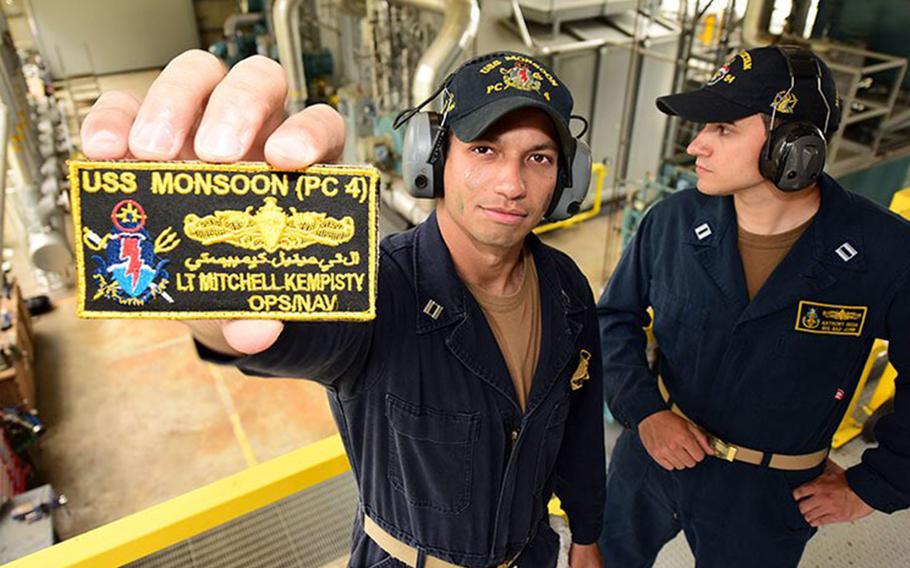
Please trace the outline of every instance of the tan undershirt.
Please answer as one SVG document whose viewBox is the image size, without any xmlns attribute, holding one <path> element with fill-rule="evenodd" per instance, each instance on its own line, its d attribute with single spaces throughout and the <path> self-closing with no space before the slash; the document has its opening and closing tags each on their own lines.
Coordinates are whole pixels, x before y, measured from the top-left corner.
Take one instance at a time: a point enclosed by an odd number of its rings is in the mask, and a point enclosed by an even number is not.
<svg viewBox="0 0 910 568">
<path fill-rule="evenodd" d="M 774 270 L 785 257 L 812 221 L 812 217 L 803 224 L 786 232 L 772 235 L 761 235 L 748 232 L 738 227 L 738 247 L 742 261 L 747 288 L 750 301 L 754 298 Z"/>
<path fill-rule="evenodd" d="M 532 255 L 526 249 L 523 254 L 522 280 L 517 292 L 511 295 L 503 296 L 489 293 L 475 286 L 467 285 L 470 291 L 480 306 L 495 337 L 511 377 L 522 412 L 524 413 L 540 351 L 541 329 L 541 314 L 538 278 Z"/>
</svg>

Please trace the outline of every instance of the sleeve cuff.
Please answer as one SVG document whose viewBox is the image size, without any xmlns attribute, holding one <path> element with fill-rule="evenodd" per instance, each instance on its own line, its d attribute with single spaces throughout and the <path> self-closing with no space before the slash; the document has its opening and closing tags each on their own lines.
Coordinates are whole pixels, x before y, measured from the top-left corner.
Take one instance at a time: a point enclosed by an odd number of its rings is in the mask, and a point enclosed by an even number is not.
<svg viewBox="0 0 910 568">
<path fill-rule="evenodd" d="M 196 338 L 192 338 L 198 355 L 202 360 L 213 363 L 227 365 L 234 364 L 242 358 L 222 353 L 209 348 L 200 342 Z"/>
<path fill-rule="evenodd" d="M 273 375 L 244 368 L 243 363 L 254 355 L 242 356 L 238 356 L 228 355 L 212 349 L 199 342 L 196 338 L 192 338 L 198 355 L 203 360 L 210 363 L 222 365 L 229 365 L 234 366 L 245 375 L 256 377 L 270 377 Z"/>
<path fill-rule="evenodd" d="M 581 545 L 589 545 L 597 542 L 600 536 L 602 529 L 602 522 L 577 524 L 572 523 L 570 518 L 570 527 L 572 542 Z"/>
<path fill-rule="evenodd" d="M 894 489 L 882 478 L 864 464 L 860 463 L 846 470 L 847 483 L 850 487 L 866 504 L 875 509 L 887 513 L 891 513 L 906 507 L 894 500 Z"/>
<path fill-rule="evenodd" d="M 638 393 L 636 397 L 624 405 L 626 414 L 632 423 L 625 426 L 635 429 L 646 417 L 660 411 L 667 410 L 667 404 L 660 395 L 655 382 L 653 388 Z"/>
</svg>

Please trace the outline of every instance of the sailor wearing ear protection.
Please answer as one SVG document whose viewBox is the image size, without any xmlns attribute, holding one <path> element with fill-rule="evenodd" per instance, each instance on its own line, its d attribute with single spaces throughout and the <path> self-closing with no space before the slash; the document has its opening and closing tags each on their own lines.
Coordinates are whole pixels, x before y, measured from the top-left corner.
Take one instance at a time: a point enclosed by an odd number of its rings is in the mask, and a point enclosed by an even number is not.
<svg viewBox="0 0 910 568">
<path fill-rule="evenodd" d="M 385 238 L 380 247 L 376 320 L 365 323 L 288 323 L 274 345 L 264 352 L 232 361 L 251 375 L 304 377 L 324 384 L 359 488 L 362 507 L 355 524 L 350 567 L 553 567 L 556 563 L 560 540 L 549 525 L 548 502 L 555 491 L 568 515 L 572 533 L 571 560 L 573 568 L 601 566 L 596 540 L 601 533 L 605 472 L 602 418 L 603 400 L 598 330 L 591 288 L 572 260 L 541 242 L 531 231 L 544 217 L 561 218 L 576 209 L 587 189 L 591 161 L 585 147 L 568 132 L 573 97 L 559 79 L 538 60 L 514 52 L 481 56 L 461 66 L 439 89 L 445 106 L 438 116 L 414 108 L 400 117 L 407 125 L 404 174 L 413 194 L 437 198 L 436 211 L 415 229 Z M 211 360 L 219 357 L 199 344 L 199 350 Z"/>
<path fill-rule="evenodd" d="M 845 189 L 823 171 L 827 136 L 838 128 L 839 112 L 832 74 L 823 61 L 805 48 L 783 46 L 752 49 L 738 53 L 699 90 L 658 98 L 659 110 L 705 125 L 687 150 L 696 159 L 697 189 L 681 191 L 654 206 L 642 222 L 598 304 L 607 402 L 625 428 L 612 455 L 607 482 L 607 517 L 600 542 L 607 566 L 650 566 L 663 545 L 683 530 L 699 567 L 797 566 L 806 544 L 821 525 L 858 519 L 876 510 L 891 512 L 910 505 L 910 337 L 910 224 L 876 204 Z M 899 373 L 894 413 L 877 423 L 878 445 L 846 471 L 827 457 L 833 435 L 846 412 L 874 338 L 889 339 L 889 359 Z M 653 326 L 660 354 L 654 369 L 646 362 L 644 326 L 650 321 L 646 308 L 653 307 Z"/>
</svg>

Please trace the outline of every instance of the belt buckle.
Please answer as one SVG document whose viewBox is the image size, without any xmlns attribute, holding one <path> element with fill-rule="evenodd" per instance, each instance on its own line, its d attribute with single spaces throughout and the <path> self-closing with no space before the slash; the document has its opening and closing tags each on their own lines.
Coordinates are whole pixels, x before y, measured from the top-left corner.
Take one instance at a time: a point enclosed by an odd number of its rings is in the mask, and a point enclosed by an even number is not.
<svg viewBox="0 0 910 568">
<path fill-rule="evenodd" d="M 734 462 L 737 451 L 737 448 L 712 435 L 708 435 L 708 441 L 715 453 L 715 457 L 723 459 L 729 462 Z"/>
</svg>

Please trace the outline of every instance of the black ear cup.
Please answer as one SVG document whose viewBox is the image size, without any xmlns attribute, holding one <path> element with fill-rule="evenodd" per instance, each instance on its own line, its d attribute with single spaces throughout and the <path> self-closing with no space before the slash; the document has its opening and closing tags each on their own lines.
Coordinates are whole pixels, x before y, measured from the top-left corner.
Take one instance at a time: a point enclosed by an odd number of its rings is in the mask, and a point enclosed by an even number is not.
<svg viewBox="0 0 910 568">
<path fill-rule="evenodd" d="M 818 127 L 806 120 L 779 124 L 770 131 L 761 155 L 759 167 L 762 175 L 783 191 L 790 192 L 798 191 L 812 185 L 822 173 L 825 164 L 827 144 L 823 134 Z"/>
<path fill-rule="evenodd" d="M 440 126 L 441 118 L 439 114 L 434 112 L 417 112 L 408 121 L 403 143 L 402 173 L 405 186 L 411 195 L 418 198 L 432 198 L 441 196 L 443 188 L 443 176 L 445 157 L 445 128 Z"/>
<path fill-rule="evenodd" d="M 813 184 L 822 173 L 826 161 L 827 145 L 822 129 L 811 122 L 804 120 L 790 121 L 779 124 L 775 122 L 777 107 L 772 115 L 770 129 L 760 157 L 759 168 L 762 175 L 782 191 L 789 192 L 799 191 Z M 791 79 L 790 88 L 785 94 L 791 95 L 797 80 L 810 80 L 814 82 L 820 98 L 827 110 L 824 126 L 827 130 L 831 114 L 831 108 L 821 88 L 822 71 L 817 59 L 811 52 L 798 46 L 777 46 L 778 50 L 785 59 Z"/>
</svg>

